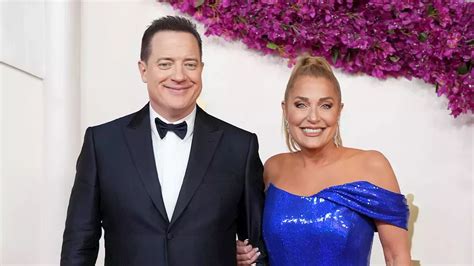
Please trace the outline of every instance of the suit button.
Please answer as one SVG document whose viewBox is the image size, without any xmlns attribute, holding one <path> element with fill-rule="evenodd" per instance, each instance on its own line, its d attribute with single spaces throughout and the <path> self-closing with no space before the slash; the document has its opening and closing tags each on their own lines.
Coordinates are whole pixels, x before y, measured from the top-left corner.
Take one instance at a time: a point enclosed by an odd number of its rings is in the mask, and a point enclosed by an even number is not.
<svg viewBox="0 0 474 266">
<path fill-rule="evenodd" d="M 174 236 L 172 233 L 168 233 L 167 236 L 168 241 L 169 240 L 173 238 Z"/>
</svg>

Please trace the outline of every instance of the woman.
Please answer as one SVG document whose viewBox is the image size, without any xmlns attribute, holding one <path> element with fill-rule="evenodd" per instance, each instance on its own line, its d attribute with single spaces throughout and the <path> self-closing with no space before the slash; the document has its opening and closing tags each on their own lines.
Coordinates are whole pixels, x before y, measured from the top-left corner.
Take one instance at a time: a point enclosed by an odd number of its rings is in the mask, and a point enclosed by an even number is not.
<svg viewBox="0 0 474 266">
<path fill-rule="evenodd" d="M 267 187 L 263 223 L 263 235 L 268 252 L 271 266 L 287 265 L 369 265 L 374 230 L 378 232 L 387 265 L 410 265 L 410 259 L 407 230 L 408 210 L 404 196 L 400 192 L 396 178 L 388 161 L 380 152 L 355 149 L 343 147 L 339 131 L 339 120 L 343 107 L 339 84 L 326 60 L 307 56 L 300 59 L 294 69 L 287 85 L 282 105 L 287 145 L 291 152 L 275 155 L 265 163 L 264 180 Z M 258 251 L 240 240 L 237 244 L 237 258 L 240 265 L 253 263 Z"/>
</svg>

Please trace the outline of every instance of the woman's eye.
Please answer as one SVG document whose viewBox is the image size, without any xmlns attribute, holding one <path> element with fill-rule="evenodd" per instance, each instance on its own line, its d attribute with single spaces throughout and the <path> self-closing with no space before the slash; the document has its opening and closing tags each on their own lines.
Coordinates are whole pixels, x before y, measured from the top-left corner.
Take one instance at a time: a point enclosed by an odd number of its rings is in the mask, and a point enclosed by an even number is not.
<svg viewBox="0 0 474 266">
<path fill-rule="evenodd" d="M 324 109 L 331 109 L 332 108 L 332 104 L 323 104 L 321 107 Z"/>
<path fill-rule="evenodd" d="M 295 107 L 300 108 L 304 108 L 307 106 L 303 103 L 295 103 Z"/>
</svg>

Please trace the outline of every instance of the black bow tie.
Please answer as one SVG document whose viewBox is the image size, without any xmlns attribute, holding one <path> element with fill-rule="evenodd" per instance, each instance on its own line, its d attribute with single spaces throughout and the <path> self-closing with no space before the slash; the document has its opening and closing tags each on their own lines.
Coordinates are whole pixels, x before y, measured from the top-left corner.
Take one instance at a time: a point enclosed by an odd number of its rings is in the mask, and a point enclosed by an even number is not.
<svg viewBox="0 0 474 266">
<path fill-rule="evenodd" d="M 168 124 L 164 122 L 158 118 L 155 118 L 156 127 L 160 137 L 162 140 L 166 135 L 168 131 L 170 131 L 174 132 L 180 139 L 184 139 L 186 135 L 187 131 L 187 125 L 185 121 L 182 122 L 178 124 Z"/>
</svg>

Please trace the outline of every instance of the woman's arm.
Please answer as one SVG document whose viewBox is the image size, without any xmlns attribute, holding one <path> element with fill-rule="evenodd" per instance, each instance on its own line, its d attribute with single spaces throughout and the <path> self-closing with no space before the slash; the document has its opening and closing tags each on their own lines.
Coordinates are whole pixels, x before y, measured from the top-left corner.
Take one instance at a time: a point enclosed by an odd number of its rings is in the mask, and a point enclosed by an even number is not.
<svg viewBox="0 0 474 266">
<path fill-rule="evenodd" d="M 380 221 L 375 221 L 381 243 L 382 245 L 386 264 L 391 266 L 410 265 L 411 261 L 409 246 L 408 231 L 405 229 Z M 396 193 L 400 193 L 399 185 L 393 170 L 389 162 L 382 153 L 375 151 L 366 151 L 365 166 L 368 171 L 371 178 L 371 182 L 378 186 Z"/>
</svg>

